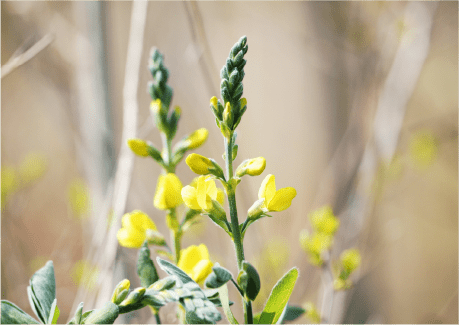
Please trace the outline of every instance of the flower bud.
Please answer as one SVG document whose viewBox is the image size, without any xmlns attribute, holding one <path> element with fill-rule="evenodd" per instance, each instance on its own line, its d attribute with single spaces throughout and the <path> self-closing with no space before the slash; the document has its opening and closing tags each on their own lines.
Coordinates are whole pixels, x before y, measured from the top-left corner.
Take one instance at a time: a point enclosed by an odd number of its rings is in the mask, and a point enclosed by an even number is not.
<svg viewBox="0 0 459 325">
<path fill-rule="evenodd" d="M 210 173 L 209 169 L 213 167 L 211 160 L 205 157 L 194 153 L 187 156 L 186 160 L 186 164 L 189 166 L 191 170 L 197 174 L 202 175 L 206 175 Z"/>
<path fill-rule="evenodd" d="M 157 281 L 148 287 L 148 289 L 152 289 L 156 291 L 161 291 L 170 289 L 175 286 L 176 280 L 172 277 L 167 277 Z"/>
<path fill-rule="evenodd" d="M 223 122 L 227 125 L 229 129 L 232 129 L 233 125 L 234 115 L 231 108 L 231 105 L 228 101 L 223 112 Z"/>
<path fill-rule="evenodd" d="M 343 268 L 345 272 L 349 274 L 359 267 L 361 263 L 361 257 L 359 251 L 356 249 L 350 249 L 343 251 L 340 257 L 342 265 Z"/>
<path fill-rule="evenodd" d="M 118 305 L 119 304 L 125 299 L 129 292 L 130 285 L 130 281 L 128 279 L 124 279 L 117 285 L 113 293 L 111 301 L 116 304 Z"/>
<path fill-rule="evenodd" d="M 145 293 L 146 289 L 142 287 L 140 287 L 135 289 L 128 295 L 128 296 L 125 300 L 120 303 L 119 306 L 126 306 L 134 304 L 141 300 L 143 296 Z"/>
<path fill-rule="evenodd" d="M 137 155 L 141 157 L 145 157 L 149 156 L 148 147 L 148 143 L 147 145 L 146 141 L 140 139 L 132 138 L 133 139 L 128 139 L 127 143 L 131 150 Z"/>
<path fill-rule="evenodd" d="M 261 157 L 257 157 L 259 158 L 256 158 L 244 161 L 237 169 L 236 172 L 236 176 L 241 177 L 246 174 L 250 175 L 251 176 L 257 176 L 261 174 L 264 170 L 266 166 L 266 162 L 265 158 Z"/>
<path fill-rule="evenodd" d="M 218 120 L 222 120 L 223 107 L 222 107 L 220 103 L 220 106 L 217 97 L 213 96 L 210 100 L 210 106 L 215 116 Z"/>
<path fill-rule="evenodd" d="M 157 128 L 162 132 L 167 134 L 169 130 L 168 120 L 168 116 L 167 108 L 166 106 L 162 104 L 161 100 L 159 98 L 157 99 L 152 101 L 150 105 L 150 109 L 152 110 Z"/>
<path fill-rule="evenodd" d="M 202 128 L 195 131 L 186 138 L 185 140 L 187 144 L 188 149 L 194 149 L 202 145 L 207 139 L 209 133 L 207 129 L 203 128 Z"/>
</svg>

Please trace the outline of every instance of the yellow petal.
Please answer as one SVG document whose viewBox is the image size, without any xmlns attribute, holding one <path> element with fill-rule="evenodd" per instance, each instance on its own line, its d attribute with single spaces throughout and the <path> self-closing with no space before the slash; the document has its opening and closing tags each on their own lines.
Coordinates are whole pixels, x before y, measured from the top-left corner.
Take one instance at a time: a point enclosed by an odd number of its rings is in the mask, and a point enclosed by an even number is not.
<svg viewBox="0 0 459 325">
<path fill-rule="evenodd" d="M 124 215 L 123 214 L 122 220 L 122 224 L 123 228 L 129 228 L 127 229 L 133 228 L 144 232 L 148 229 L 150 229 L 157 230 L 156 226 L 152 220 L 146 214 L 139 210 L 136 210 L 132 212 Z"/>
<path fill-rule="evenodd" d="M 183 188 L 181 192 L 182 197 L 185 203 L 190 209 L 197 210 L 201 210 L 201 208 L 198 203 L 197 198 L 197 192 L 196 188 L 188 185 Z"/>
<path fill-rule="evenodd" d="M 269 202 L 267 207 L 269 211 L 282 211 L 287 209 L 291 204 L 292 200 L 296 195 L 296 191 L 295 189 L 291 187 L 286 187 L 288 188 L 283 188 L 277 191 L 271 201 Z"/>
<path fill-rule="evenodd" d="M 207 260 L 203 259 L 198 262 L 194 267 L 190 274 L 190 276 L 195 282 L 199 283 L 205 280 L 210 273 L 212 272 L 212 268 L 213 264 L 210 260 L 206 259 Z"/>
<path fill-rule="evenodd" d="M 146 237 L 145 232 L 141 232 L 137 230 L 134 228 L 123 228 L 119 229 L 117 234 L 117 238 L 121 246 L 131 248 L 140 248 Z"/>
<path fill-rule="evenodd" d="M 275 176 L 271 174 L 270 174 L 265 177 L 265 178 L 262 183 L 259 190 L 258 197 L 260 199 L 264 198 L 265 200 L 265 206 L 267 206 L 274 196 L 276 192 L 275 181 Z"/>
<path fill-rule="evenodd" d="M 181 194 L 182 185 L 179 179 L 174 173 L 169 173 L 165 175 L 161 175 L 158 179 L 158 183 L 154 199 L 154 206 L 161 210 L 165 210 L 174 208 L 183 203 L 182 199 Z"/>
<path fill-rule="evenodd" d="M 216 199 L 217 195 L 217 188 L 214 180 L 209 177 L 206 177 L 206 182 L 205 180 L 206 188 L 206 194 L 212 198 L 212 199 Z"/>
<path fill-rule="evenodd" d="M 194 245 L 192 245 L 185 249 L 181 251 L 181 256 L 178 264 L 176 265 L 180 268 L 186 273 L 190 275 L 193 269 L 198 262 L 203 259 L 208 259 L 208 253 L 207 248 L 202 243 L 199 247 Z M 204 246 L 204 250 L 203 247 L 201 247 Z"/>
<path fill-rule="evenodd" d="M 216 201 L 219 202 L 222 206 L 224 202 L 224 194 L 223 190 L 219 189 L 217 189 L 217 192 Z"/>
</svg>

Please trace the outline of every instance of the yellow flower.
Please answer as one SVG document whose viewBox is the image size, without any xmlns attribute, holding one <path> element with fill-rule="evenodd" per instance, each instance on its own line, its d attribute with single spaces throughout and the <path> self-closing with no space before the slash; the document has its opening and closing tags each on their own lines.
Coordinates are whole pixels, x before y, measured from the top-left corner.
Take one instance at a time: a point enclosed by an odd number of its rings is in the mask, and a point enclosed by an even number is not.
<svg viewBox="0 0 459 325">
<path fill-rule="evenodd" d="M 311 235 L 306 231 L 302 231 L 300 234 L 300 242 L 304 250 L 309 254 L 309 258 L 310 262 L 314 265 L 321 265 L 323 262 L 321 255 L 322 253 L 330 248 L 333 242 L 332 236 L 322 233 L 315 232 Z"/>
<path fill-rule="evenodd" d="M 425 168 L 432 165 L 437 156 L 438 148 L 437 141 L 433 134 L 427 131 L 419 132 L 412 136 L 410 144 L 410 150 L 411 158 L 418 168 Z"/>
<path fill-rule="evenodd" d="M 286 210 L 291 204 L 292 200 L 296 195 L 296 190 L 291 187 L 287 187 L 276 191 L 275 180 L 275 175 L 269 174 L 264 179 L 259 190 L 258 196 L 260 200 L 265 199 L 262 208 L 267 210 L 276 212 Z"/>
<path fill-rule="evenodd" d="M 309 216 L 310 220 L 313 227 L 316 231 L 324 233 L 328 235 L 333 235 L 339 227 L 339 220 L 334 216 L 332 208 L 329 206 L 325 206 L 312 212 Z"/>
<path fill-rule="evenodd" d="M 345 272 L 350 274 L 352 272 L 361 265 L 361 257 L 359 251 L 356 249 L 349 249 L 344 251 L 343 251 L 340 257 L 343 268 Z"/>
<path fill-rule="evenodd" d="M 90 262 L 85 260 L 80 260 L 75 263 L 71 273 L 73 280 L 76 285 L 83 285 L 87 289 L 91 290 L 96 285 L 98 277 L 100 272 L 98 267 Z"/>
<path fill-rule="evenodd" d="M 24 183 L 21 185 L 25 185 L 41 177 L 45 173 L 47 166 L 47 159 L 43 154 L 39 153 L 32 153 L 27 154 L 27 155 L 21 164 L 19 168 L 19 172 L 21 180 Z"/>
<path fill-rule="evenodd" d="M 202 128 L 195 131 L 186 138 L 185 141 L 187 145 L 188 149 L 194 149 L 202 145 L 207 139 L 209 133 L 207 129 L 203 128 Z"/>
<path fill-rule="evenodd" d="M 83 218 L 88 216 L 87 214 L 91 206 L 91 200 L 89 190 L 86 183 L 83 179 L 76 178 L 70 183 L 68 191 L 68 197 L 71 208 L 75 214 L 75 216 L 79 218 Z"/>
<path fill-rule="evenodd" d="M 241 177 L 246 174 L 250 175 L 251 176 L 257 176 L 261 174 L 264 170 L 266 166 L 266 162 L 265 158 L 261 157 L 256 158 L 247 160 L 240 165 L 237 169 L 236 172 L 236 176 Z"/>
<path fill-rule="evenodd" d="M 207 247 L 203 244 L 197 246 L 193 245 L 181 251 L 180 259 L 177 266 L 190 276 L 195 282 L 199 283 L 203 282 L 212 271 L 213 264 L 209 258 L 209 253 Z"/>
<path fill-rule="evenodd" d="M 155 207 L 161 210 L 166 210 L 174 208 L 183 203 L 182 197 L 181 196 L 182 184 L 179 179 L 176 175 L 172 173 L 167 173 L 169 174 L 159 176 L 156 191 L 153 202 Z"/>
<path fill-rule="evenodd" d="M 148 149 L 148 144 L 143 140 L 134 138 L 132 139 L 128 139 L 127 144 L 128 142 L 128 145 L 135 154 L 142 157 L 146 157 L 149 156 Z"/>
<path fill-rule="evenodd" d="M 122 216 L 122 228 L 118 230 L 117 238 L 121 246 L 132 248 L 140 248 L 145 240 L 146 238 L 147 230 L 150 229 L 156 231 L 157 229 L 155 224 L 146 214 L 138 210 L 133 211 Z"/>
<path fill-rule="evenodd" d="M 312 323 L 319 323 L 321 322 L 321 318 L 314 304 L 315 303 L 309 302 L 304 305 L 304 307 L 306 316 L 310 319 Z"/>
<path fill-rule="evenodd" d="M 201 175 L 205 175 L 210 173 L 209 168 L 212 168 L 213 166 L 212 162 L 207 158 L 201 155 L 193 153 L 193 154 L 188 155 L 186 159 L 186 163 L 190 168 L 191 170 L 197 174 Z"/>
<path fill-rule="evenodd" d="M 212 209 L 213 205 L 212 200 L 216 201 L 222 205 L 224 198 L 224 194 L 222 190 L 217 188 L 214 180 L 209 176 L 201 176 L 194 180 L 190 185 L 184 187 L 181 193 L 183 199 L 185 203 L 190 209 L 197 210 L 204 210 L 208 211 Z"/>
</svg>

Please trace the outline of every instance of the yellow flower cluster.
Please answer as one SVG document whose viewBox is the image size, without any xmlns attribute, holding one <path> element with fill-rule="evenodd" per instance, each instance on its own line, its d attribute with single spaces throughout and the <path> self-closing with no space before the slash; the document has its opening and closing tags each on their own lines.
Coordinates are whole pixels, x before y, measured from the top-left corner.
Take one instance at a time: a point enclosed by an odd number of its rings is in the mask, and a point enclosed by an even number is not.
<svg viewBox="0 0 459 325">
<path fill-rule="evenodd" d="M 300 242 L 304 250 L 308 253 L 310 262 L 314 265 L 320 265 L 323 263 L 322 254 L 330 248 L 333 242 L 333 237 L 339 226 L 339 221 L 333 213 L 331 206 L 325 206 L 312 212 L 309 216 L 314 232 L 310 235 L 306 230 L 301 232 L 300 237 Z"/>
<path fill-rule="evenodd" d="M 360 254 L 358 250 L 354 248 L 355 249 L 349 249 L 342 252 L 340 256 L 340 261 L 339 268 L 340 272 L 338 278 L 334 282 L 334 286 L 335 290 L 340 290 L 349 288 L 352 284 L 348 279 L 352 272 L 360 266 L 361 262 L 361 258 Z"/>
<path fill-rule="evenodd" d="M 181 251 L 180 259 L 177 266 L 190 276 L 196 283 L 202 284 L 203 282 L 212 271 L 213 263 L 210 261 L 209 254 L 207 247 L 203 244 L 197 246 L 193 245 Z"/>
</svg>

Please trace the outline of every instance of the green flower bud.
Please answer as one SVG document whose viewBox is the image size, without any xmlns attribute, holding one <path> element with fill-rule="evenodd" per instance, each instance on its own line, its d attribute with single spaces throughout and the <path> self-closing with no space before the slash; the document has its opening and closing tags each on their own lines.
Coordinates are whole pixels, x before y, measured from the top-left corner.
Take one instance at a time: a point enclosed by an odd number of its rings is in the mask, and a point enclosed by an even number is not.
<svg viewBox="0 0 459 325">
<path fill-rule="evenodd" d="M 128 279 L 124 279 L 117 285 L 113 293 L 111 301 L 117 305 L 121 303 L 126 297 L 128 295 L 130 286 L 130 282 Z"/>
<path fill-rule="evenodd" d="M 140 301 L 145 293 L 146 289 L 142 287 L 140 287 L 135 289 L 134 289 L 123 302 L 118 305 L 121 306 L 125 306 L 132 305 Z"/>
</svg>

